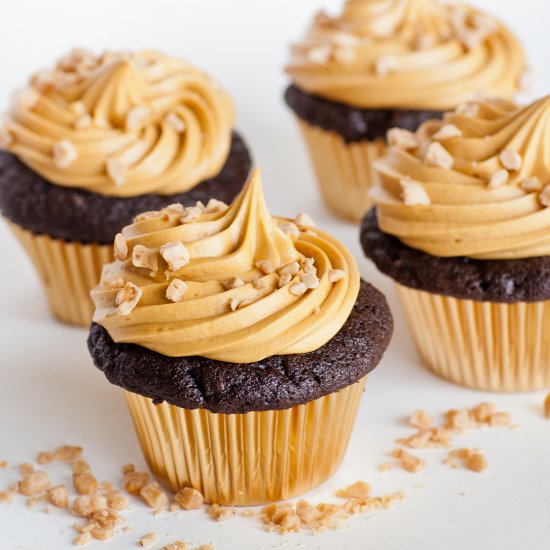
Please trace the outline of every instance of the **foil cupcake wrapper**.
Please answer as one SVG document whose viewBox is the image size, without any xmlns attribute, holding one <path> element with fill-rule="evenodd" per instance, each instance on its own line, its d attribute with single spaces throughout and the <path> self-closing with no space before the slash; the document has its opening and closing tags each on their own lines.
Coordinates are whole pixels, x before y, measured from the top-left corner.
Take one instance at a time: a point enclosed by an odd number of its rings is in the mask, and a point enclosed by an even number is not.
<svg viewBox="0 0 550 550">
<path fill-rule="evenodd" d="M 368 195 L 370 189 L 376 182 L 378 177 L 374 169 L 373 163 L 383 154 L 386 148 L 384 140 L 364 141 L 347 143 L 336 133 L 312 126 L 298 118 L 299 127 L 307 144 L 316 176 L 324 201 L 335 214 L 342 218 L 358 223 L 373 204 Z"/>
<path fill-rule="evenodd" d="M 481 390 L 508 392 L 532 391 L 550 388 L 550 301 L 509 304 L 463 300 L 416 290 L 396 284 L 399 297 L 404 309 L 408 324 L 421 357 L 432 371 L 443 378 L 464 386 Z"/>
<path fill-rule="evenodd" d="M 302 405 L 279 411 L 250 412 L 245 414 L 215 414 L 203 409 L 190 410 L 163 403 L 155 406 L 150 399 L 124 391 L 144 456 L 151 470 L 164 485 L 175 492 L 184 487 L 192 487 L 200 491 L 208 502 L 229 505 L 257 505 L 291 498 L 313 489 L 329 478 L 339 466 L 347 448 L 361 397 L 366 382 L 366 378 L 340 391 Z"/>
<path fill-rule="evenodd" d="M 111 245 L 80 244 L 52 238 L 46 235 L 37 235 L 9 222 L 11 228 L 20 241 L 30 257 L 44 286 L 50 308 L 54 316 L 61 321 L 69 324 L 81 326 L 89 326 L 93 317 L 94 306 L 89 293 L 99 282 L 103 265 L 113 261 L 113 251 Z"/>
</svg>

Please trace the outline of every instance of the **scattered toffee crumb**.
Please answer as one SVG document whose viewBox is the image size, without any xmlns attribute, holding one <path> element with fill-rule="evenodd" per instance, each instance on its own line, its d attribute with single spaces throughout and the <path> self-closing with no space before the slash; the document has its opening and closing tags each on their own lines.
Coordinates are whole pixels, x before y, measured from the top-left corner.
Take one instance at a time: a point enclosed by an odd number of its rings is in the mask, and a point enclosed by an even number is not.
<svg viewBox="0 0 550 550">
<path fill-rule="evenodd" d="M 301 500 L 296 503 L 273 503 L 261 509 L 261 518 L 265 531 L 282 534 L 306 531 L 313 533 L 320 533 L 325 531 L 338 529 L 344 521 L 353 516 L 366 513 L 379 509 L 389 509 L 395 504 L 405 500 L 405 495 L 402 491 L 394 494 L 377 497 L 355 497 L 347 498 L 343 504 L 327 503 L 311 504 L 305 500 Z M 356 483 L 349 487 L 357 487 Z M 347 492 L 348 488 L 342 491 Z"/>
</svg>

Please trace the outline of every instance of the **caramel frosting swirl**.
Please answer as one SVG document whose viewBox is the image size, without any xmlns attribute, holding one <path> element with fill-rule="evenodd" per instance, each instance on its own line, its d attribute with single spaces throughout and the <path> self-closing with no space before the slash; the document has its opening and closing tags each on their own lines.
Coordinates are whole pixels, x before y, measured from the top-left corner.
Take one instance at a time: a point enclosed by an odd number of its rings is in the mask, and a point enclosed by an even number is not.
<svg viewBox="0 0 550 550">
<path fill-rule="evenodd" d="M 104 326 L 115 342 L 134 343 L 168 356 L 200 356 L 233 363 L 250 363 L 273 355 L 305 353 L 318 349 L 338 332 L 349 316 L 359 292 L 360 276 L 354 258 L 337 240 L 310 226 L 309 216 L 299 216 L 295 222 L 270 216 L 265 203 L 259 174 L 257 170 L 239 197 L 228 207 L 216 201 L 182 209 L 181 205 L 173 205 L 160 212 L 145 213 L 116 237 L 115 252 L 119 260 L 105 267 L 101 283 L 91 294 L 97 307 L 94 320 Z"/>
<path fill-rule="evenodd" d="M 151 51 L 128 54 L 108 52 L 98 57 L 83 50 L 75 50 L 58 62 L 54 70 L 39 73 L 32 78 L 27 89 L 15 94 L 3 131 L 5 146 L 26 164 L 54 184 L 78 188 L 101 194 L 123 197 L 154 193 L 166 195 L 185 192 L 202 181 L 219 173 L 229 153 L 234 115 L 234 108 L 227 94 L 205 74 L 182 60 Z"/>
<path fill-rule="evenodd" d="M 372 196 L 377 204 L 379 224 L 382 230 L 397 237 L 407 245 L 436 256 L 447 257 L 463 256 L 485 259 L 511 259 L 550 255 L 550 95 L 522 108 L 507 100 L 491 99 L 469 103 L 446 115 L 444 121 L 428 121 L 414 134 L 401 130 L 391 130 L 388 139 L 393 144 L 385 157 L 378 161 L 376 166 L 382 181 L 372 190 Z"/>
<path fill-rule="evenodd" d="M 347 0 L 341 14 L 334 18 L 322 13 L 318 14 L 303 40 L 293 46 L 287 70 L 297 86 L 307 92 L 332 100 L 363 108 L 377 108 L 446 110 L 472 98 L 479 91 L 510 98 L 518 91 L 525 66 L 523 50 L 517 40 L 501 23 L 466 5 L 446 5 L 437 0 Z"/>
</svg>

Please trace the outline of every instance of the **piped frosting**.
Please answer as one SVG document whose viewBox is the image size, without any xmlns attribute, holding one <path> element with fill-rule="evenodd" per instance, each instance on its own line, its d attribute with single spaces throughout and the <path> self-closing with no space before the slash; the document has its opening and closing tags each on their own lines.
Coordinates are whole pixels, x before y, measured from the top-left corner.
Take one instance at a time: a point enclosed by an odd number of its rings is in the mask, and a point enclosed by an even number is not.
<svg viewBox="0 0 550 550">
<path fill-rule="evenodd" d="M 107 52 L 100 56 L 81 50 L 75 50 L 59 61 L 53 70 L 40 72 L 31 79 L 27 88 L 15 94 L 1 134 L 4 147 L 49 181 L 57 185 L 80 188 L 91 192 L 123 197 L 154 193 L 166 195 L 185 192 L 202 181 L 219 173 L 229 153 L 234 115 L 234 108 L 227 94 L 207 75 L 183 61 L 157 52 L 121 53 Z"/>
<path fill-rule="evenodd" d="M 332 18 L 321 12 L 315 19 L 304 39 L 293 45 L 287 71 L 298 87 L 307 92 L 332 100 L 363 108 L 439 109 L 446 110 L 472 98 L 478 91 L 511 98 L 519 89 L 525 69 L 523 49 L 514 36 L 498 21 L 466 5 L 460 4 L 444 4 L 438 0 L 347 0 L 340 15 Z"/>
<path fill-rule="evenodd" d="M 375 164 L 382 181 L 371 191 L 378 208 L 378 217 L 380 228 L 410 246 L 436 256 L 446 257 L 463 256 L 486 259 L 508 259 L 550 255 L 550 95 L 522 108 L 507 100 L 487 99 L 468 103 L 447 114 L 443 121 L 428 121 L 414 134 L 394 133 L 389 153 Z"/>
<path fill-rule="evenodd" d="M 344 246 L 324 232 L 305 224 L 312 222 L 308 216 L 300 216 L 295 221 L 271 216 L 265 203 L 259 174 L 257 170 L 244 190 L 231 206 L 215 201 L 186 208 L 174 204 L 162 211 L 145 213 L 124 229 L 115 242 L 117 261 L 105 267 L 101 283 L 91 294 L 97 307 L 94 320 L 105 327 L 115 342 L 134 343 L 168 356 L 201 356 L 233 363 L 255 362 L 272 355 L 304 353 L 318 349 L 339 331 L 351 312 L 359 291 L 360 277 L 354 258 Z"/>
</svg>

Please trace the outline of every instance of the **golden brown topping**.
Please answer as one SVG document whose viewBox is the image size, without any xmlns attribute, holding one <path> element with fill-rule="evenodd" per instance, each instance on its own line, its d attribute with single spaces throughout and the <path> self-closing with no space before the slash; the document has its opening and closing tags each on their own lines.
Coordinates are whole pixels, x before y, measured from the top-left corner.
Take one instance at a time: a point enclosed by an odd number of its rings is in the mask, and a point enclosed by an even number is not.
<svg viewBox="0 0 550 550">
<path fill-rule="evenodd" d="M 127 474 L 134 473 L 135 471 L 135 465 L 133 464 L 125 464 L 122 469 L 122 473 L 126 476 Z"/>
<path fill-rule="evenodd" d="M 289 290 L 290 293 L 296 296 L 301 296 L 306 293 L 308 289 L 306 285 L 302 282 L 299 282 L 292 285 Z"/>
<path fill-rule="evenodd" d="M 182 489 L 177 493 L 175 494 L 174 499 L 179 506 L 186 510 L 193 510 L 198 509 L 203 506 L 204 501 L 204 497 L 198 490 L 188 487 Z"/>
<path fill-rule="evenodd" d="M 68 491 L 66 487 L 62 485 L 58 485 L 48 490 L 47 496 L 50 503 L 59 508 L 67 508 L 69 503 L 69 496 Z"/>
<path fill-rule="evenodd" d="M 92 529 L 90 531 L 91 535 L 94 539 L 104 541 L 113 538 L 115 534 L 114 530 L 110 529 L 104 529 L 97 525 L 93 525 Z"/>
<path fill-rule="evenodd" d="M 390 146 L 394 146 L 400 148 L 398 149 L 407 150 L 414 149 L 419 146 L 419 142 L 415 134 L 408 130 L 397 128 L 391 128 L 387 133 L 387 141 Z"/>
<path fill-rule="evenodd" d="M 129 315 L 137 305 L 142 296 L 142 290 L 138 286 L 128 281 L 121 290 L 117 294 L 115 301 L 117 308 L 116 310 L 118 315 Z"/>
<path fill-rule="evenodd" d="M 189 262 L 190 256 L 186 247 L 180 242 L 170 242 L 160 247 L 160 253 L 168 265 L 168 268 L 172 271 L 177 271 L 181 269 Z"/>
<path fill-rule="evenodd" d="M 315 222 L 311 216 L 309 214 L 305 213 L 300 213 L 296 216 L 295 221 L 299 226 L 308 227 L 315 227 Z"/>
<path fill-rule="evenodd" d="M 221 506 L 217 504 L 212 504 L 208 509 L 208 513 L 211 518 L 217 521 L 224 521 L 232 518 L 236 515 L 234 508 L 225 506 Z"/>
<path fill-rule="evenodd" d="M 274 272 L 275 270 L 272 263 L 268 260 L 258 260 L 256 263 L 256 267 L 261 271 L 267 275 Z"/>
<path fill-rule="evenodd" d="M 431 201 L 429 196 L 423 186 L 419 183 L 406 178 L 399 181 L 402 191 L 402 198 L 405 205 L 429 205 Z"/>
<path fill-rule="evenodd" d="M 6 503 L 11 502 L 11 501 L 16 493 L 17 495 L 17 486 L 12 486 L 14 487 L 9 488 L 6 490 L 0 491 L 0 502 Z"/>
<path fill-rule="evenodd" d="M 300 238 L 300 231 L 298 227 L 295 223 L 286 220 L 278 222 L 278 226 L 283 232 L 289 236 L 294 240 Z"/>
<path fill-rule="evenodd" d="M 306 286 L 307 289 L 314 289 L 319 287 L 320 281 L 315 272 L 311 271 L 301 275 L 301 279 L 302 283 Z"/>
<path fill-rule="evenodd" d="M 106 497 L 108 507 L 113 510 L 122 511 L 128 509 L 128 498 L 121 493 L 120 491 L 116 490 L 111 490 L 106 492 L 104 496 Z"/>
<path fill-rule="evenodd" d="M 480 451 L 465 448 L 452 451 L 444 462 L 446 464 L 456 469 L 456 464 L 455 459 L 461 460 L 466 468 L 475 472 L 480 473 L 486 470 L 488 466 L 486 458 Z"/>
<path fill-rule="evenodd" d="M 77 158 L 77 152 L 73 144 L 69 141 L 65 139 L 60 141 L 54 146 L 53 150 L 53 154 L 54 162 L 57 167 L 61 169 L 68 168 Z"/>
<path fill-rule="evenodd" d="M 87 462 L 81 459 L 77 459 L 73 464 L 72 470 L 74 475 L 75 474 L 80 474 L 88 472 L 91 472 L 91 468 Z"/>
<path fill-rule="evenodd" d="M 453 138 L 462 137 L 462 131 L 458 127 L 453 124 L 444 124 L 432 137 L 434 140 L 441 141 Z"/>
<path fill-rule="evenodd" d="M 119 232 L 115 237 L 114 242 L 114 255 L 116 259 L 121 260 L 125 260 L 128 256 L 128 246 L 125 237 Z"/>
<path fill-rule="evenodd" d="M 379 471 L 383 473 L 387 473 L 387 472 L 391 471 L 392 467 L 393 466 L 389 463 L 382 463 L 378 468 Z"/>
<path fill-rule="evenodd" d="M 34 470 L 34 466 L 30 463 L 23 463 L 19 465 L 19 472 L 24 475 L 28 475 L 32 473 Z"/>
<path fill-rule="evenodd" d="M 492 175 L 487 186 L 491 189 L 496 189 L 503 186 L 508 182 L 509 176 L 509 172 L 505 169 L 500 169 Z"/>
<path fill-rule="evenodd" d="M 158 260 L 159 260 L 157 252 L 154 250 L 141 245 L 136 245 L 133 250 L 132 255 L 132 262 L 134 266 L 143 268 L 148 269 L 154 271 L 158 271 Z"/>
<path fill-rule="evenodd" d="M 162 490 L 157 482 L 151 482 L 141 488 L 140 495 L 148 506 L 152 508 L 163 508 L 168 506 L 169 500 L 167 494 Z"/>
<path fill-rule="evenodd" d="M 75 489 L 79 494 L 84 495 L 91 495 L 96 493 L 98 486 L 97 480 L 91 472 L 84 472 L 80 473 L 73 473 L 73 485 Z"/>
<path fill-rule="evenodd" d="M 397 449 L 392 452 L 392 456 L 400 460 L 401 466 L 407 471 L 413 473 L 417 473 L 424 469 L 426 465 L 424 460 L 409 453 L 401 449 Z"/>
<path fill-rule="evenodd" d="M 409 420 L 410 425 L 418 429 L 423 430 L 430 428 L 433 424 L 433 420 L 431 416 L 424 410 L 416 410 L 411 416 Z"/>
<path fill-rule="evenodd" d="M 504 168 L 510 171 L 517 171 L 521 168 L 523 161 L 522 156 L 517 152 L 513 150 L 504 150 L 499 154 L 499 159 Z"/>
<path fill-rule="evenodd" d="M 75 460 L 81 456 L 83 449 L 79 446 L 64 445 L 57 448 L 54 452 L 55 460 L 60 461 L 67 462 Z"/>
<path fill-rule="evenodd" d="M 244 285 L 245 284 L 243 280 L 241 278 L 237 277 L 232 277 L 232 278 L 225 281 L 224 283 L 224 287 L 229 290 L 232 289 L 238 288 Z"/>
<path fill-rule="evenodd" d="M 454 159 L 452 155 L 438 142 L 434 142 L 429 145 L 426 154 L 424 158 L 425 165 L 451 170 L 454 164 Z"/>
<path fill-rule="evenodd" d="M 477 427 L 477 423 L 468 410 L 451 410 L 446 413 L 446 428 L 458 431 L 463 431 L 467 429 L 475 428 Z"/>
<path fill-rule="evenodd" d="M 53 462 L 55 458 L 54 453 L 45 451 L 44 452 L 40 452 L 37 458 L 37 462 L 42 465 L 47 464 Z"/>
<path fill-rule="evenodd" d="M 88 517 L 92 515 L 95 511 L 93 507 L 89 496 L 80 496 L 75 499 L 73 504 L 72 511 L 73 515 L 80 517 Z"/>
<path fill-rule="evenodd" d="M 285 503 L 279 503 L 268 505 L 261 510 L 261 518 L 267 531 L 277 532 L 281 534 L 306 530 L 317 533 L 330 529 L 338 529 L 343 521 L 353 515 L 370 512 L 379 509 L 389 509 L 395 502 L 403 501 L 405 497 L 403 493 L 397 493 L 381 497 L 349 497 L 344 504 L 332 504 L 322 503 L 313 505 L 302 499 L 297 504 Z"/>
<path fill-rule="evenodd" d="M 407 438 L 401 438 L 396 441 L 398 444 L 406 447 L 418 449 L 425 448 L 449 448 L 452 437 L 452 433 L 448 430 L 437 427 L 433 427 L 424 430 L 420 430 L 415 434 Z"/>
<path fill-rule="evenodd" d="M 148 483 L 149 479 L 149 474 L 145 472 L 139 472 L 131 471 L 125 475 L 125 482 L 124 487 L 127 492 L 131 494 L 136 495 L 140 494 L 141 489 Z"/>
<path fill-rule="evenodd" d="M 294 261 L 278 269 L 279 276 L 280 275 L 288 275 L 292 276 L 297 275 L 300 270 L 300 266 L 298 262 Z"/>
<path fill-rule="evenodd" d="M 386 76 L 392 73 L 396 72 L 399 66 L 399 62 L 398 58 L 394 55 L 390 54 L 384 54 L 377 59 L 375 63 L 375 71 L 378 76 Z"/>
<path fill-rule="evenodd" d="M 371 492 L 371 486 L 367 483 L 363 481 L 358 481 L 353 484 L 349 486 L 342 490 L 338 490 L 335 495 L 342 498 L 363 498 L 368 496 Z"/>
<path fill-rule="evenodd" d="M 19 483 L 19 492 L 24 495 L 31 496 L 44 493 L 50 486 L 50 480 L 47 474 L 41 471 L 35 471 L 25 476 Z"/>
<path fill-rule="evenodd" d="M 524 179 L 519 185 L 522 190 L 528 193 L 539 191 L 541 190 L 542 186 L 541 182 L 539 178 L 535 176 Z"/>
<path fill-rule="evenodd" d="M 185 282 L 179 279 L 173 279 L 167 288 L 166 293 L 166 299 L 172 302 L 177 303 L 182 301 L 187 290 L 188 286 Z"/>
<path fill-rule="evenodd" d="M 91 534 L 88 532 L 84 532 L 77 536 L 75 540 L 74 539 L 74 544 L 77 546 L 81 546 L 89 544 L 91 542 L 92 538 Z"/>
</svg>

